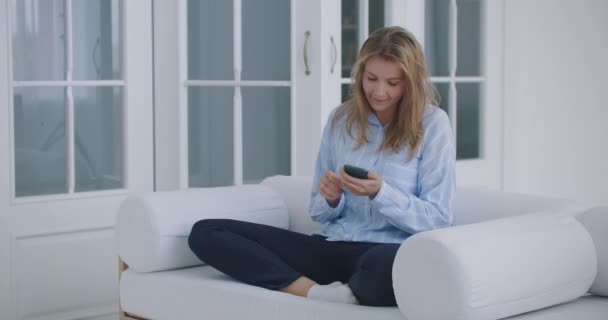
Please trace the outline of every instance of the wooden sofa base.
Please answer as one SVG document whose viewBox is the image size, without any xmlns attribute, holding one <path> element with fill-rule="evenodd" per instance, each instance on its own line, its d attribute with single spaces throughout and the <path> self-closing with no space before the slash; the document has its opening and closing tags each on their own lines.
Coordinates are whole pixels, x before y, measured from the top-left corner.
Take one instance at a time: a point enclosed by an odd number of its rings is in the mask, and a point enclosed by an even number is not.
<svg viewBox="0 0 608 320">
<path fill-rule="evenodd" d="M 120 310 L 119 319 L 122 320 L 147 320 L 149 319 L 137 317 L 129 314 Z"/>
</svg>

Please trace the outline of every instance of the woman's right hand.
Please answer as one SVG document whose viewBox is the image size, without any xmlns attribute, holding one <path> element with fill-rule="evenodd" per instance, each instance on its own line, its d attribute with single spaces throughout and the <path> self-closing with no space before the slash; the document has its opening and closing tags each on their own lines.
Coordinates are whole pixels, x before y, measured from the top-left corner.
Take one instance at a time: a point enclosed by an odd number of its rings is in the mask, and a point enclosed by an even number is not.
<svg viewBox="0 0 608 320">
<path fill-rule="evenodd" d="M 332 172 L 327 170 L 320 178 L 318 191 L 326 200 L 331 207 L 334 208 L 338 205 L 343 191 L 342 182 L 341 178 Z"/>
</svg>

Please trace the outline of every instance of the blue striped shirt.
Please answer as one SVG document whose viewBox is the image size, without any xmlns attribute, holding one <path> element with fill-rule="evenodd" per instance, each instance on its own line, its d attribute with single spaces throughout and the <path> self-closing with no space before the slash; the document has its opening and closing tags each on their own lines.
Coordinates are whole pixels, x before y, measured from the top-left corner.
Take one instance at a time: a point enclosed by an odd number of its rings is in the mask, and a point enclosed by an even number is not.
<svg viewBox="0 0 608 320">
<path fill-rule="evenodd" d="M 322 223 L 329 223 L 325 228 L 315 234 L 326 236 L 331 241 L 346 241 L 388 243 L 401 243 L 409 236 L 418 232 L 450 226 L 453 220 L 453 201 L 455 189 L 455 151 L 450 122 L 446 113 L 439 108 L 429 105 L 425 109 L 423 120 L 424 133 L 423 140 L 414 157 L 409 161 L 409 146 L 405 146 L 397 153 L 390 151 L 378 152 L 383 141 L 386 129 L 380 123 L 375 114 L 370 112 L 369 119 L 368 143 L 355 150 L 357 142 L 347 134 L 344 125 L 345 119 L 339 119 L 335 128 L 330 125 L 335 110 L 325 126 L 316 163 L 309 211 L 313 220 Z M 367 196 L 356 196 L 345 189 L 337 206 L 333 209 L 318 191 L 319 180 L 322 174 L 329 170 L 337 174 L 345 163 L 368 169 L 378 174 L 383 180 L 380 190 L 372 200 Z"/>
</svg>

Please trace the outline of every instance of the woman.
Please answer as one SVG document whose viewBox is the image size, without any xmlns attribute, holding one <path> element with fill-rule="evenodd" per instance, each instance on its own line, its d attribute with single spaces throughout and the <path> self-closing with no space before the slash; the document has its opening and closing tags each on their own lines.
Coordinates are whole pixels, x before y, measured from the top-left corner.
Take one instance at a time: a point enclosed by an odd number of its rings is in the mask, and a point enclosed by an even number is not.
<svg viewBox="0 0 608 320">
<path fill-rule="evenodd" d="M 450 226 L 453 220 L 452 205 L 455 185 L 454 176 L 455 153 L 449 120 L 445 112 L 436 107 L 435 91 L 427 76 L 422 48 L 412 34 L 398 26 L 378 29 L 364 43 L 353 72 L 352 98 L 334 111 L 324 130 L 316 165 L 310 209 L 311 219 L 328 225 L 317 234 L 307 235 L 259 224 L 223 219 L 201 220 L 194 225 L 189 240 L 190 247 L 201 260 L 230 276 L 250 284 L 314 299 L 374 306 L 396 306 L 392 283 L 392 266 L 399 246 L 411 235 L 421 231 Z M 348 176 L 342 167 L 347 164 L 368 169 L 367 180 Z"/>
</svg>

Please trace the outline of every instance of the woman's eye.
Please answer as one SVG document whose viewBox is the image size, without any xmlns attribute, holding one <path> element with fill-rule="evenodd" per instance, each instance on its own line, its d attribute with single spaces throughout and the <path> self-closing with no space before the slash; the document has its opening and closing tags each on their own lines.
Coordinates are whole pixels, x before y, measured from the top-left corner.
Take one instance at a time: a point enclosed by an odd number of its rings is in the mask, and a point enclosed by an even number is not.
<svg viewBox="0 0 608 320">
<path fill-rule="evenodd" d="M 372 78 L 368 77 L 367 80 L 370 81 L 376 81 L 376 78 Z"/>
<path fill-rule="evenodd" d="M 389 82 L 388 84 L 391 86 L 397 86 L 398 84 L 398 82 Z"/>
</svg>

